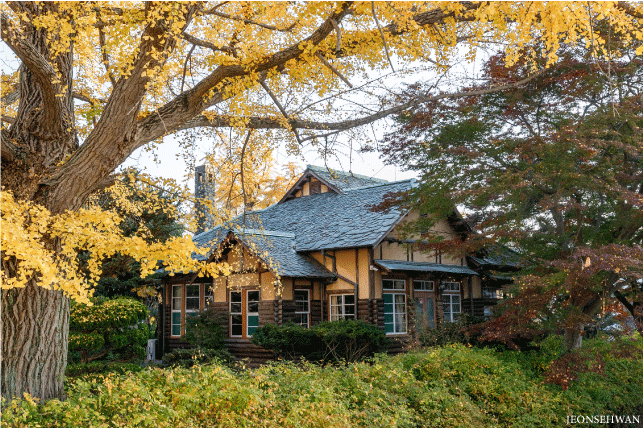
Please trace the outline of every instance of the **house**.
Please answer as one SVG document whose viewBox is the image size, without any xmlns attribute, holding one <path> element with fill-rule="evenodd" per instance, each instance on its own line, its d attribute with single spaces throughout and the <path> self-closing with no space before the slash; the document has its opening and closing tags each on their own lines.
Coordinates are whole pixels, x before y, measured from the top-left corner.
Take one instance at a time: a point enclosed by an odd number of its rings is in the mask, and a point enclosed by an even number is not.
<svg viewBox="0 0 643 428">
<path fill-rule="evenodd" d="M 386 211 L 371 210 L 389 194 L 406 191 L 414 187 L 414 180 L 391 182 L 309 165 L 300 178 L 278 203 L 265 209 L 251 212 L 193 237 L 197 244 L 208 249 L 207 260 L 228 262 L 234 273 L 227 277 L 199 278 L 189 274 L 167 277 L 163 292 L 161 324 L 163 350 L 169 350 L 187 345 L 182 339 L 186 318 L 210 305 L 222 317 L 229 333 L 228 346 L 232 353 L 243 357 L 266 357 L 265 352 L 250 343 L 250 338 L 257 327 L 270 323 L 281 325 L 291 322 L 308 327 L 323 321 L 354 317 L 379 326 L 393 339 L 393 350 L 401 350 L 412 341 L 418 328 L 455 320 L 462 312 L 482 316 L 498 301 L 498 290 L 504 281 L 496 272 L 515 269 L 515 263 L 485 254 L 454 258 L 446 254 L 422 252 L 413 241 L 403 241 L 398 230 L 401 223 L 418 218 L 418 212 L 402 212 L 396 208 Z M 458 212 L 436 223 L 435 230 L 448 237 L 456 236 L 464 239 L 471 230 Z"/>
</svg>

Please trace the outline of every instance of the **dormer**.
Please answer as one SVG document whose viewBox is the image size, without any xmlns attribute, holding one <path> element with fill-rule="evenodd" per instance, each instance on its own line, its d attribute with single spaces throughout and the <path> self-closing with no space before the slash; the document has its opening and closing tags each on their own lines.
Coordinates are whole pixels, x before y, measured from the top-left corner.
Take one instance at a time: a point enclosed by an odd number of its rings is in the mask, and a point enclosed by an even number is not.
<svg viewBox="0 0 643 428">
<path fill-rule="evenodd" d="M 281 203 L 291 199 L 307 196 L 315 194 L 331 192 L 332 193 L 343 194 L 347 191 L 353 189 L 373 186 L 385 183 L 388 181 L 355 174 L 348 172 L 340 171 L 318 166 L 308 165 L 307 168 L 299 179 L 284 196 L 278 203 Z"/>
</svg>

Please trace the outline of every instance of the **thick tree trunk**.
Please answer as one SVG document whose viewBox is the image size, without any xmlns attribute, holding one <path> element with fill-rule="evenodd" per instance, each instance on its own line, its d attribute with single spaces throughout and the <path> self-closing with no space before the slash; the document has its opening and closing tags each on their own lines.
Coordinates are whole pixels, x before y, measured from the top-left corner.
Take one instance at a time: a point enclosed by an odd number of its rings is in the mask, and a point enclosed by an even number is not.
<svg viewBox="0 0 643 428">
<path fill-rule="evenodd" d="M 567 351 L 572 351 L 581 348 L 582 344 L 584 324 L 579 324 L 579 325 L 565 328 L 563 342 L 564 346 Z"/>
<path fill-rule="evenodd" d="M 67 361 L 67 348 L 69 325 L 69 300 L 62 292 L 49 290 L 39 286 L 32 280 L 26 287 L 2 291 L 1 309 L 2 331 L 2 356 L 1 369 L 2 397 L 9 400 L 15 397 L 22 397 L 23 391 L 41 399 L 63 398 L 63 376 Z"/>
</svg>

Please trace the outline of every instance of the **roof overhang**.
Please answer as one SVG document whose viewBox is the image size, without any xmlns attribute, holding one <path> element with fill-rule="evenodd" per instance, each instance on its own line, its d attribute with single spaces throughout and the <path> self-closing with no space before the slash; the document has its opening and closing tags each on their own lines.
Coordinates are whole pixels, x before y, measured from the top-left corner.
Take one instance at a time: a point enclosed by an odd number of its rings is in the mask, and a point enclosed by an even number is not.
<svg viewBox="0 0 643 428">
<path fill-rule="evenodd" d="M 479 276 L 479 274 L 471 269 L 465 266 L 439 264 L 435 263 L 411 262 L 392 260 L 374 260 L 374 263 L 388 271 L 403 271 L 418 272 L 456 275 L 471 276 Z"/>
</svg>

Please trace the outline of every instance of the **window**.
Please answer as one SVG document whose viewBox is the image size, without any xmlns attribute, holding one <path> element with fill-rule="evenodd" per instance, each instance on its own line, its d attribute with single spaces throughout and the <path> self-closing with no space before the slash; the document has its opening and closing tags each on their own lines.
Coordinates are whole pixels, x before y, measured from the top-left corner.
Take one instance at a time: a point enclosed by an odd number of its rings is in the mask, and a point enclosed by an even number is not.
<svg viewBox="0 0 643 428">
<path fill-rule="evenodd" d="M 260 296 L 258 290 L 246 290 L 242 291 L 230 291 L 230 337 L 250 337 L 255 331 L 259 324 L 259 304 Z"/>
<path fill-rule="evenodd" d="M 255 331 L 258 327 L 259 315 L 259 290 L 255 291 L 247 291 L 247 310 L 246 314 L 247 320 L 247 335 L 248 337 L 252 336 Z"/>
<path fill-rule="evenodd" d="M 200 308 L 200 284 L 190 284 L 186 285 L 186 289 L 185 308 L 186 312 L 198 312 Z"/>
<path fill-rule="evenodd" d="M 242 302 L 242 291 L 230 291 L 230 337 L 242 337 L 243 333 L 243 325 Z"/>
<path fill-rule="evenodd" d="M 426 291 L 433 292 L 434 290 L 434 281 L 422 280 L 417 280 L 413 281 L 413 286 L 414 290 L 422 291 Z"/>
<path fill-rule="evenodd" d="M 448 293 L 451 292 L 460 292 L 460 283 L 458 282 L 443 282 L 442 284 L 443 288 L 443 291 Z"/>
<path fill-rule="evenodd" d="M 172 285 L 171 312 L 171 336 L 181 336 L 181 325 L 182 303 L 182 291 L 183 285 L 179 284 L 180 285 Z"/>
<path fill-rule="evenodd" d="M 352 294 L 343 294 L 339 295 L 330 295 L 330 321 L 349 318 L 355 318 L 355 296 Z"/>
<path fill-rule="evenodd" d="M 402 334 L 407 332 L 406 325 L 406 295 L 402 293 L 383 293 L 384 302 L 385 330 L 386 334 Z"/>
<path fill-rule="evenodd" d="M 485 298 L 495 299 L 500 298 L 500 290 L 498 290 L 491 288 L 483 288 L 482 291 L 482 297 Z"/>
<path fill-rule="evenodd" d="M 405 280 L 401 279 L 382 279 L 382 288 L 386 290 L 405 290 Z"/>
<path fill-rule="evenodd" d="M 295 290 L 294 293 L 295 303 L 296 307 L 295 312 L 295 316 L 293 320 L 294 323 L 301 325 L 307 328 L 309 327 L 310 301 L 309 298 L 309 290 Z"/>
<path fill-rule="evenodd" d="M 457 315 L 461 313 L 460 296 L 459 294 L 452 294 L 446 293 L 442 295 L 442 299 L 444 315 L 444 319 L 447 321 L 452 322 L 457 319 Z"/>
</svg>

